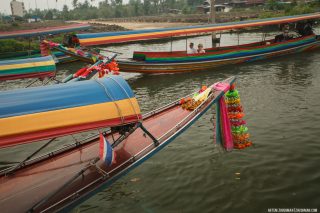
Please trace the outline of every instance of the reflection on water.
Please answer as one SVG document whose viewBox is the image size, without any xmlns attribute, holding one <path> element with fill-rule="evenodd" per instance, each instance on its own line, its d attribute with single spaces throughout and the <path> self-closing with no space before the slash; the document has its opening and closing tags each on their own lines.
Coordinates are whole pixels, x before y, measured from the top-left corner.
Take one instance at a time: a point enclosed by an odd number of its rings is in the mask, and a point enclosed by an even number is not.
<svg viewBox="0 0 320 213">
<path fill-rule="evenodd" d="M 319 52 L 311 52 L 243 65 L 221 67 L 213 70 L 172 75 L 159 75 L 123 74 L 133 89 L 141 105 L 143 113 L 197 90 L 203 84 L 209 84 L 233 75 L 238 76 L 237 84 L 246 113 L 246 118 L 254 147 L 245 150 L 225 153 L 213 144 L 212 117 L 212 110 L 210 110 L 188 130 L 159 153 L 119 180 L 108 189 L 96 195 L 76 208 L 74 212 L 222 212 L 267 212 L 268 208 L 315 208 L 320 207 L 320 195 L 319 191 L 320 175 L 319 167 L 320 133 L 319 123 L 320 119 L 320 69 Z M 113 47 L 109 49 L 119 51 L 128 50 L 128 56 L 134 50 L 159 49 L 168 50 L 170 43 L 143 45 L 139 44 Z M 241 35 L 241 41 L 251 41 L 261 38 L 261 34 L 247 34 Z M 224 35 L 223 42 L 233 44 L 237 42 L 237 35 Z M 182 49 L 185 45 L 185 41 L 176 41 L 172 44 L 174 49 Z M 205 37 L 192 39 L 196 44 L 201 42 L 208 46 L 210 41 L 205 42 Z M 64 65 L 65 70 L 76 65 Z M 13 156 L 20 153 L 9 153 Z"/>
</svg>

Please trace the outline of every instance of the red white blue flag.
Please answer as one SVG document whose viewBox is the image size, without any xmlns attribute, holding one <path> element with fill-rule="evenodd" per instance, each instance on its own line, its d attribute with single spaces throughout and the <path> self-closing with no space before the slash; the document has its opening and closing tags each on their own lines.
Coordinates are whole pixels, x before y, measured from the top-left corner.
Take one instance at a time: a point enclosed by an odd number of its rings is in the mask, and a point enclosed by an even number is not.
<svg viewBox="0 0 320 213">
<path fill-rule="evenodd" d="M 114 162 L 115 164 L 115 153 L 113 149 L 108 141 L 105 136 L 101 133 L 100 134 L 100 146 L 99 155 L 100 159 L 104 161 L 105 162 L 107 166 L 111 166 Z"/>
</svg>

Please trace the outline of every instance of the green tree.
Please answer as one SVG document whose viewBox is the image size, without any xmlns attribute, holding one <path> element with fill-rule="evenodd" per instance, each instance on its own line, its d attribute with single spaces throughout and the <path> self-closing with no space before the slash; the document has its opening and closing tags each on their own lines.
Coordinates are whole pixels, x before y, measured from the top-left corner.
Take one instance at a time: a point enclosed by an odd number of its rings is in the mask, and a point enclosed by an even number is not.
<svg viewBox="0 0 320 213">
<path fill-rule="evenodd" d="M 77 8 L 78 4 L 78 0 L 73 0 L 72 3 L 74 9 Z"/>
<path fill-rule="evenodd" d="M 63 8 L 61 15 L 63 20 L 69 20 L 70 19 L 69 10 L 67 5 L 64 5 Z"/>
<path fill-rule="evenodd" d="M 53 13 L 50 9 L 45 15 L 45 17 L 44 18 L 48 20 L 52 20 L 53 18 Z"/>
<path fill-rule="evenodd" d="M 144 0 L 143 7 L 144 15 L 149 15 L 150 9 L 150 7 L 151 5 L 149 0 Z"/>
</svg>

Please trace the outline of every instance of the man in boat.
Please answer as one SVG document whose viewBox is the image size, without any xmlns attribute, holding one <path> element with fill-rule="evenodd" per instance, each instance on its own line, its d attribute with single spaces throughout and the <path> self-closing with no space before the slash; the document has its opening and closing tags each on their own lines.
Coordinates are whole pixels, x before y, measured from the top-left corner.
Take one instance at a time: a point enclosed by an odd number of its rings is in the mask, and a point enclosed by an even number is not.
<svg viewBox="0 0 320 213">
<path fill-rule="evenodd" d="M 80 42 L 78 38 L 74 33 L 72 36 L 72 45 L 75 47 L 79 47 L 80 46 Z"/>
<path fill-rule="evenodd" d="M 189 47 L 188 51 L 187 49 L 187 54 L 193 54 L 197 53 L 197 51 L 194 47 L 194 43 L 190 42 Z"/>
<path fill-rule="evenodd" d="M 203 47 L 203 44 L 200 43 L 198 46 L 198 48 L 197 52 L 200 53 L 205 53 L 205 51 Z"/>
<path fill-rule="evenodd" d="M 78 38 L 75 34 L 69 35 L 71 34 L 66 34 L 65 36 L 64 34 L 63 42 L 62 44 L 67 47 L 73 48 L 76 47 L 80 46 L 80 43 Z"/>
<path fill-rule="evenodd" d="M 305 23 L 303 22 L 298 22 L 296 25 L 296 29 L 297 33 L 301 35 L 302 36 L 307 36 L 312 35 L 314 34 L 313 29 L 312 27 L 313 23 L 312 21 L 309 21 Z"/>
<path fill-rule="evenodd" d="M 290 35 L 289 34 L 289 25 L 287 24 L 283 26 L 283 33 L 275 36 L 275 40 L 274 38 L 275 43 L 280 42 L 286 41 L 291 39 L 294 38 Z"/>
</svg>

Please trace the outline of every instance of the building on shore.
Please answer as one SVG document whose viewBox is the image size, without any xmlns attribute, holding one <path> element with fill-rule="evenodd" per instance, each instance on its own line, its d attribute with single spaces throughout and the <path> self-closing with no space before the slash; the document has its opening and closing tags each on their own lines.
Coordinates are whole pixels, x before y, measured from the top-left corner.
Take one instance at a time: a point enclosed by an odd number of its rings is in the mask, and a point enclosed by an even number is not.
<svg viewBox="0 0 320 213">
<path fill-rule="evenodd" d="M 229 12 L 232 8 L 237 7 L 251 7 L 265 4 L 267 0 L 215 0 L 215 4 L 214 6 L 216 11 L 219 12 Z M 211 4 L 210 0 L 204 0 L 204 2 L 200 5 L 197 7 L 199 12 L 200 11 L 205 13 L 209 13 L 210 12 Z"/>
<path fill-rule="evenodd" d="M 228 12 L 233 8 L 230 5 L 223 3 L 224 2 L 220 0 L 220 1 L 216 1 L 216 5 L 215 3 L 214 7 L 217 12 Z M 200 5 L 197 7 L 198 11 L 205 13 L 210 13 L 210 11 L 211 5 L 209 0 L 205 0 L 207 1 L 204 1 L 202 5 Z M 220 2 L 222 3 L 220 4 L 219 4 Z"/>
<path fill-rule="evenodd" d="M 23 17 L 26 13 L 25 7 L 23 2 L 18 1 L 14 0 L 12 0 L 10 4 L 11 8 L 12 16 L 14 16 Z"/>
</svg>

